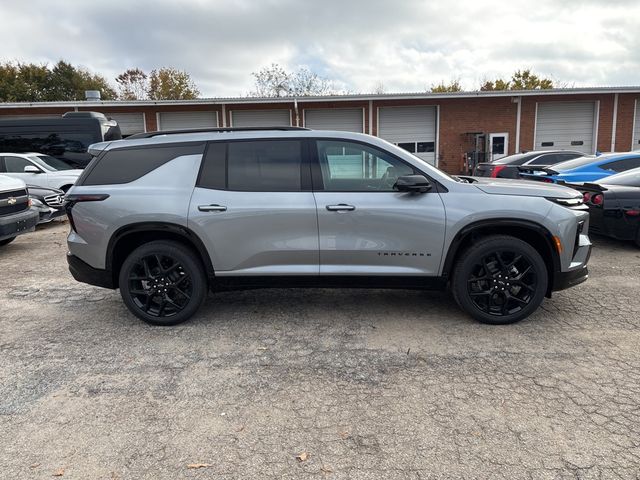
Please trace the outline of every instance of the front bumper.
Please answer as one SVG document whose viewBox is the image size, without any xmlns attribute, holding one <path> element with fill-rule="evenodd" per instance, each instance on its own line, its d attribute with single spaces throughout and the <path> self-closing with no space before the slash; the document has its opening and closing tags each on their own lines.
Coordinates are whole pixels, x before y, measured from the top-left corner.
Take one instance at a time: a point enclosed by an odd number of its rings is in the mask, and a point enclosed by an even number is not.
<svg viewBox="0 0 640 480">
<path fill-rule="evenodd" d="M 588 269 L 585 264 L 582 268 L 575 270 L 567 272 L 557 272 L 554 276 L 553 291 L 558 291 L 570 288 L 584 282 L 588 279 Z"/>
<path fill-rule="evenodd" d="M 0 240 L 13 237 L 28 232 L 33 231 L 39 219 L 38 213 L 34 209 L 30 209 L 17 213 L 0 217 Z"/>
<path fill-rule="evenodd" d="M 66 211 L 63 209 L 56 209 L 49 207 L 42 207 L 37 209 L 39 214 L 39 223 L 46 223 L 51 221 L 55 219 L 66 215 Z"/>
<path fill-rule="evenodd" d="M 113 276 L 110 270 L 97 269 L 91 266 L 76 256 L 68 252 L 67 255 L 67 259 L 70 271 L 75 280 L 92 285 L 111 289 L 115 288 L 113 280 Z"/>
</svg>

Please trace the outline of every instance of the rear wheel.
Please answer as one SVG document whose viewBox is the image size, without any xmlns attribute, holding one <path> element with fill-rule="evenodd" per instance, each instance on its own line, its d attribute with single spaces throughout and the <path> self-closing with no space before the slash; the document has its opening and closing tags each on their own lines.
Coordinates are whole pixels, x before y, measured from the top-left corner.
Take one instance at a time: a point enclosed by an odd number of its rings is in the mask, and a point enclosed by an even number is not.
<svg viewBox="0 0 640 480">
<path fill-rule="evenodd" d="M 547 289 L 548 281 L 546 265 L 538 252 L 529 244 L 517 238 L 496 235 L 482 238 L 462 253 L 454 268 L 452 284 L 452 291 L 456 301 L 462 309 L 480 322 L 492 324 L 508 324 L 524 319 L 537 309 L 542 301 Z"/>
<path fill-rule="evenodd" d="M 198 309 L 206 297 L 208 287 L 205 274 L 199 258 L 190 250 L 180 243 L 169 241 L 154 241 L 139 247 L 130 254 L 123 263 L 119 276 L 119 284 L 122 298 L 125 304 L 133 314 L 150 324 L 166 326 L 175 325 L 188 320 Z"/>
<path fill-rule="evenodd" d="M 16 239 L 15 235 L 14 237 L 7 238 L 3 240 L 0 240 L 0 246 L 2 246 L 6 245 L 10 243 Z"/>
</svg>

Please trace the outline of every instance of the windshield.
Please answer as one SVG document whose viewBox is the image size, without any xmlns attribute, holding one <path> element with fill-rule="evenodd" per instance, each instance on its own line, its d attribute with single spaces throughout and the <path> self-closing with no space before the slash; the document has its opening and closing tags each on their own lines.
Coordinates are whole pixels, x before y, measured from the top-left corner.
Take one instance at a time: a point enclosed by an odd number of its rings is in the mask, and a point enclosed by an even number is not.
<svg viewBox="0 0 640 480">
<path fill-rule="evenodd" d="M 46 155 L 36 155 L 29 157 L 41 166 L 49 170 L 59 171 L 64 170 L 69 170 L 74 169 L 70 165 L 63 161 L 54 157 Z"/>
<path fill-rule="evenodd" d="M 636 168 L 631 170 L 602 179 L 599 183 L 607 185 L 616 185 L 629 186 L 640 187 L 640 168 Z"/>
<path fill-rule="evenodd" d="M 552 167 L 552 170 L 557 171 L 565 171 L 574 169 L 583 166 L 587 165 L 594 162 L 602 159 L 602 157 L 590 156 L 584 156 L 557 164 Z"/>
</svg>

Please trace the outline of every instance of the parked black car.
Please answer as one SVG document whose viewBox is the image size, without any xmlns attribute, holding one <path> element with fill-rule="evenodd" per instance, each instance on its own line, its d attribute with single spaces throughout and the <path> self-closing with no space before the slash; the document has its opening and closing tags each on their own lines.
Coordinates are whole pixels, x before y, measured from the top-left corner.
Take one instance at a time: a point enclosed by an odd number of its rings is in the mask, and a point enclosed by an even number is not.
<svg viewBox="0 0 640 480">
<path fill-rule="evenodd" d="M 84 168 L 93 157 L 88 152 L 88 146 L 94 143 L 122 139 L 121 132 L 117 122 L 108 119 L 102 113 L 92 112 L 68 112 L 57 118 L 46 117 L 23 119 L 0 119 L 0 151 L 19 153 L 35 152 L 58 158 L 76 168 Z"/>
<path fill-rule="evenodd" d="M 38 224 L 50 222 L 56 218 L 67 215 L 63 206 L 65 193 L 62 190 L 29 185 L 27 187 L 32 206 L 39 214 L 39 219 Z"/>
<path fill-rule="evenodd" d="M 563 150 L 539 150 L 507 156 L 491 162 L 484 162 L 477 165 L 474 171 L 474 176 L 498 178 L 520 178 L 518 167 L 526 165 L 539 166 L 550 166 L 568 160 L 584 156 L 583 152 Z"/>
<path fill-rule="evenodd" d="M 590 222 L 589 233 L 600 234 L 622 240 L 633 240 L 640 248 L 640 167 L 607 177 L 593 183 L 575 184 L 564 184 L 583 192 L 584 202 L 589 207 L 590 215 Z"/>
</svg>

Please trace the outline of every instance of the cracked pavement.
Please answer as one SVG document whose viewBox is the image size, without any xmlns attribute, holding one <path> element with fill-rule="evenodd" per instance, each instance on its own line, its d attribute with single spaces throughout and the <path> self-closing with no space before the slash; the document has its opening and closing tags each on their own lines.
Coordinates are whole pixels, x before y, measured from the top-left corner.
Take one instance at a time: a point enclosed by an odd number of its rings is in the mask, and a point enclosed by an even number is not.
<svg viewBox="0 0 640 480">
<path fill-rule="evenodd" d="M 186 324 L 169 328 L 150 327 L 128 313 L 117 292 L 76 283 L 68 272 L 65 259 L 67 223 L 55 222 L 0 249 L 0 477 L 13 479 L 50 478 L 60 472 L 64 479 L 164 479 L 185 478 L 256 479 L 275 478 L 298 479 L 636 479 L 640 476 L 640 250 L 633 244 L 595 237 L 589 282 L 546 299 L 538 312 L 519 324 L 499 327 L 478 324 L 460 312 L 449 295 L 437 292 L 365 290 L 261 290 L 212 294 L 198 315 Z M 295 458 L 302 452 L 309 453 L 306 462 Z"/>
</svg>

